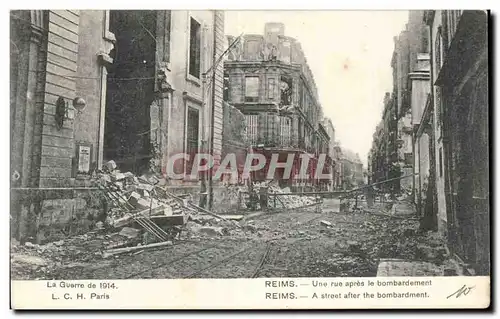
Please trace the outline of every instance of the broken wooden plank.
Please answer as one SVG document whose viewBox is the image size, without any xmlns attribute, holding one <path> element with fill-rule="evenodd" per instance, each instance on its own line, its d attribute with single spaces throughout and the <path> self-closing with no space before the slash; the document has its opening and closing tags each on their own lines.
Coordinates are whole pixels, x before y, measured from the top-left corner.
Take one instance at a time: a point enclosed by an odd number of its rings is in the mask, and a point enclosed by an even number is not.
<svg viewBox="0 0 500 319">
<path fill-rule="evenodd" d="M 323 220 L 319 222 L 322 223 L 320 224 L 327 226 L 331 226 L 332 224 L 330 222 Z"/>
<path fill-rule="evenodd" d="M 241 226 L 233 220 L 229 220 L 219 215 L 209 211 L 203 208 L 198 206 L 191 203 L 189 203 L 189 205 L 195 208 L 203 213 L 210 215 L 217 218 L 225 221 L 232 222 L 236 227 L 241 228 Z"/>
<path fill-rule="evenodd" d="M 170 241 L 164 241 L 166 242 L 156 243 L 148 245 L 120 248 L 107 250 L 103 252 L 103 258 L 107 258 L 115 255 L 134 251 L 161 247 L 173 245 L 174 244 Z"/>
<path fill-rule="evenodd" d="M 161 215 L 157 216 L 151 216 L 150 219 L 156 224 L 160 226 L 179 226 L 184 224 L 186 219 L 187 218 L 183 215 L 174 215 L 164 216 Z M 138 217 L 139 220 L 142 217 Z"/>
<path fill-rule="evenodd" d="M 229 220 L 233 220 L 238 221 L 243 219 L 244 217 L 244 215 L 224 215 L 224 219 L 225 218 Z"/>
</svg>

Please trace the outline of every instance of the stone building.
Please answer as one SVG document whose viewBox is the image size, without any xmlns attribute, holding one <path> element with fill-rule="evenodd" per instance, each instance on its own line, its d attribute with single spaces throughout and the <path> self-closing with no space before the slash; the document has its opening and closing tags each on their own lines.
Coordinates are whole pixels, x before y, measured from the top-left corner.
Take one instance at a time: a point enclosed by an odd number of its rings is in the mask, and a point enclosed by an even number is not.
<svg viewBox="0 0 500 319">
<path fill-rule="evenodd" d="M 423 11 L 413 10 L 409 14 L 409 19 L 405 28 L 395 40 L 395 47 L 391 64 L 393 71 L 393 85 L 394 97 L 397 108 L 396 116 L 398 121 L 397 125 L 398 151 L 398 162 L 403 176 L 409 176 L 413 174 L 414 154 L 412 118 L 411 110 L 412 90 L 412 82 L 409 76 L 416 66 L 418 58 L 418 54 L 425 52 L 428 44 L 425 26 L 422 22 Z M 413 178 L 404 178 L 399 181 L 400 188 L 408 192 L 413 191 Z"/>
<path fill-rule="evenodd" d="M 370 179 L 371 183 L 379 183 L 376 188 L 386 193 L 392 193 L 396 194 L 401 192 L 400 181 L 396 179 L 401 176 L 401 164 L 398 160 L 398 131 L 397 108 L 397 94 L 386 92 L 383 101 L 382 119 L 377 126 L 373 135 L 372 146 L 370 152 L 370 159 L 367 165 L 371 166 L 370 171 Z"/>
<path fill-rule="evenodd" d="M 436 201 L 434 213 L 439 232 L 447 237 L 449 250 L 471 268 L 475 274 L 482 275 L 489 274 L 490 257 L 489 209 L 490 205 L 489 180 L 488 81 L 488 15 L 487 11 L 459 10 L 428 10 L 423 17 L 430 33 L 431 71 L 430 79 L 432 87 L 427 103 L 433 111 L 432 123 L 435 143 L 432 151 L 436 161 L 432 174 L 435 176 Z"/>
<path fill-rule="evenodd" d="M 331 160 L 332 169 L 331 172 L 331 178 L 329 182 L 329 190 L 337 189 L 340 185 L 339 181 L 340 169 L 339 160 L 337 154 L 337 150 L 335 141 L 335 128 L 330 118 L 324 118 L 323 124 L 327 131 L 329 137 L 328 156 Z"/>
<path fill-rule="evenodd" d="M 382 117 L 383 125 L 383 139 L 381 151 L 383 159 L 383 179 L 379 181 L 391 180 L 390 182 L 383 183 L 381 188 L 386 192 L 395 193 L 400 193 L 400 184 L 398 180 L 393 180 L 401 175 L 401 167 L 398 158 L 399 151 L 398 136 L 397 103 L 397 95 L 388 93 L 386 93 L 384 97 L 384 109 Z"/>
<path fill-rule="evenodd" d="M 434 196 L 433 183 L 428 182 L 433 179 L 431 167 L 434 163 L 434 158 L 431 150 L 433 146 L 432 121 L 432 110 L 427 103 L 428 94 L 430 93 L 430 68 L 429 59 L 428 48 L 422 48 L 422 52 L 418 54 L 416 64 L 408 75 L 411 86 L 411 121 L 413 128 L 413 137 L 412 141 L 413 145 L 414 161 L 412 164 L 414 173 L 413 180 L 414 201 L 418 213 L 422 217 L 426 212 L 431 212 L 433 209 L 432 205 Z"/>
<path fill-rule="evenodd" d="M 152 169 L 164 173 L 168 156 L 183 152 L 194 153 L 201 149 L 210 151 L 218 161 L 222 150 L 223 86 L 223 64 L 212 66 L 224 50 L 224 16 L 222 11 L 203 11 L 47 10 L 11 11 L 11 170 L 14 206 L 23 202 L 23 208 L 12 208 L 13 218 L 21 233 L 28 227 L 35 227 L 55 211 L 64 215 L 57 220 L 68 220 L 68 212 L 88 209 L 83 202 L 76 200 L 78 187 L 87 187 L 90 174 L 108 160 L 115 160 L 121 170 L 141 174 Z M 185 172 L 183 181 L 167 180 L 167 186 L 173 189 L 192 190 L 195 196 L 199 193 L 200 181 L 188 179 L 190 161 L 179 167 Z"/>
<path fill-rule="evenodd" d="M 434 185 L 432 181 L 434 177 L 430 166 L 434 165 L 434 157 L 432 153 L 434 141 L 432 129 L 432 109 L 428 101 L 428 95 L 430 92 L 430 74 L 429 53 L 422 52 L 418 56 L 418 63 L 409 75 L 412 87 L 411 96 L 411 100 L 413 135 L 414 156 L 413 169 L 415 174 L 413 178 L 414 202 L 416 204 L 417 212 L 422 216 L 427 212 L 433 211 L 432 205 L 434 197 Z"/>
<path fill-rule="evenodd" d="M 343 175 L 342 156 L 342 149 L 339 141 L 337 139 L 334 144 L 334 148 L 335 152 L 334 151 L 335 159 L 334 157 L 335 165 L 334 178 L 334 182 L 335 190 L 341 189 L 342 187 Z"/>
<path fill-rule="evenodd" d="M 369 168 L 369 175 L 370 179 L 369 184 L 379 182 L 386 179 L 385 166 L 386 157 L 382 150 L 384 146 L 386 140 L 384 136 L 383 121 L 380 121 L 375 130 L 372 137 L 372 144 L 371 148 L 369 152 L 369 156 L 367 160 Z"/>
<path fill-rule="evenodd" d="M 342 166 L 342 178 L 343 176 L 342 184 L 342 188 L 345 190 L 356 188 L 364 183 L 363 164 L 360 158 L 358 153 L 354 153 L 354 152 L 346 148 L 342 148 L 342 154 L 341 158 Z"/>
<path fill-rule="evenodd" d="M 484 11 L 460 10 L 428 10 L 426 11 L 411 11 L 406 29 L 397 37 L 393 60 L 394 92 L 388 100 L 392 100 L 393 112 L 388 112 L 386 103 L 383 118 L 374 135 L 370 155 L 372 180 L 377 181 L 384 175 L 383 154 L 391 154 L 385 148 L 391 141 L 390 133 L 397 132 L 399 155 L 391 160 L 404 170 L 395 175 L 408 174 L 409 163 L 416 175 L 413 180 L 415 205 L 421 218 L 421 228 L 425 230 L 435 230 L 447 239 L 449 251 L 473 274 L 486 275 L 490 273 L 489 189 L 488 80 L 488 13 Z M 387 113 L 392 113 L 397 119 L 397 129 L 388 129 Z M 411 130 L 407 127 L 409 119 Z M 400 187 L 407 187 L 401 182 Z"/>
<path fill-rule="evenodd" d="M 283 178 L 284 167 L 277 169 L 274 178 L 284 186 L 297 187 L 308 187 L 317 186 L 317 182 L 313 178 L 315 165 L 321 152 L 326 151 L 321 145 L 328 146 L 328 136 L 322 122 L 322 114 L 315 82 L 300 45 L 295 39 L 285 36 L 284 24 L 279 23 L 266 23 L 263 35 L 245 34 L 235 50 L 231 52 L 224 63 L 225 79 L 228 87 L 226 97 L 228 102 L 240 110 L 246 117 L 248 141 L 254 152 L 262 153 L 269 159 L 272 153 L 279 153 L 279 162 L 285 162 L 290 154 L 294 155 L 292 178 Z M 309 179 L 300 179 L 294 178 L 298 173 L 301 160 L 300 155 L 309 157 Z M 267 176 L 266 168 L 252 176 L 256 180 L 265 180 Z M 233 41 L 234 37 L 228 36 L 229 43 Z"/>
</svg>

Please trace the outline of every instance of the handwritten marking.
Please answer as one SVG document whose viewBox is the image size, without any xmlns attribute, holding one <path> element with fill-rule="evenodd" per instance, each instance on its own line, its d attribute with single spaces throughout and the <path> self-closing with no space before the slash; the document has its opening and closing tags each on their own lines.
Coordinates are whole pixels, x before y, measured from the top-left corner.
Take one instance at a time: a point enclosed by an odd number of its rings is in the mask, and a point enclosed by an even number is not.
<svg viewBox="0 0 500 319">
<path fill-rule="evenodd" d="M 455 296 L 455 298 L 458 298 L 462 296 L 463 295 L 465 296 L 469 294 L 472 289 L 476 287 L 474 286 L 467 287 L 466 285 L 463 285 L 462 287 L 455 292 L 448 296 L 447 299 L 448 299 L 453 296 Z"/>
</svg>

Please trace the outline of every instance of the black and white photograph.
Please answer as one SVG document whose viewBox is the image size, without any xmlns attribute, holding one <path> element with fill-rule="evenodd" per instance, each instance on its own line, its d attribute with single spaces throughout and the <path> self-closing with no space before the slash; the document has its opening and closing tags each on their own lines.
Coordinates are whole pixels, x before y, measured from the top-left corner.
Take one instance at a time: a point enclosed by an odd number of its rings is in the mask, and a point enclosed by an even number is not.
<svg viewBox="0 0 500 319">
<path fill-rule="evenodd" d="M 266 286 L 283 285 L 282 277 L 294 288 L 294 278 L 338 278 L 384 280 L 379 286 L 417 285 L 430 286 L 432 278 L 490 276 L 490 241 L 489 10 L 463 10 L 255 11 L 247 10 L 14 10 L 10 10 L 10 280 L 15 281 L 46 281 L 62 288 L 78 288 L 74 281 L 105 281 L 153 279 L 261 279 Z M 459 284 L 443 297 L 466 296 L 474 287 Z M 291 293 L 281 299 L 315 298 Z M 90 299 L 110 299 L 104 293 L 91 295 Z M 403 298 L 390 290 L 385 298 Z M 322 283 L 309 280 L 310 288 Z"/>
</svg>

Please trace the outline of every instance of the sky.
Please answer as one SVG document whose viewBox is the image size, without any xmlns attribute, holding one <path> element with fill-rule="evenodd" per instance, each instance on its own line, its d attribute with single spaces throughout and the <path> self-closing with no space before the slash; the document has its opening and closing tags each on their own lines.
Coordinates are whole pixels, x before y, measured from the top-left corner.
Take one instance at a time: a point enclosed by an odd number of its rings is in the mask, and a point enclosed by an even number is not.
<svg viewBox="0 0 500 319">
<path fill-rule="evenodd" d="M 340 141 L 341 145 L 358 153 L 366 168 L 368 153 L 370 149 L 374 130 L 381 118 L 382 103 L 385 92 L 392 92 L 392 70 L 390 64 L 394 47 L 393 37 L 397 35 L 403 30 L 408 19 L 408 11 L 225 11 L 225 34 L 237 36 L 242 33 L 263 34 L 265 22 L 281 22 L 285 24 L 285 35 L 293 37 L 300 42 L 314 77 L 325 117 L 331 118 L 336 131 L 336 139 Z"/>
</svg>

